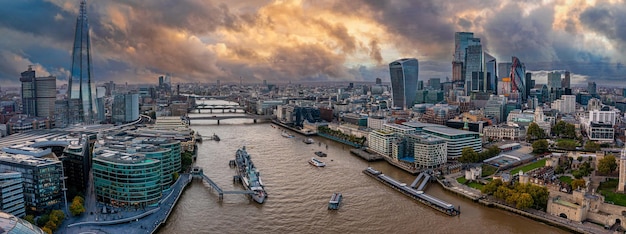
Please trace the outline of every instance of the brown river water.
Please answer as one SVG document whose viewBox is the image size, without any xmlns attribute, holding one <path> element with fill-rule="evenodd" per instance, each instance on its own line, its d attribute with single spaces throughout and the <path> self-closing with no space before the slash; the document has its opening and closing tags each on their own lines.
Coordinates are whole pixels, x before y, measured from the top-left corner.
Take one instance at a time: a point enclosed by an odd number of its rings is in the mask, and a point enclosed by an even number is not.
<svg viewBox="0 0 626 234">
<path fill-rule="evenodd" d="M 260 174 L 269 196 L 264 204 L 258 204 L 244 195 L 226 194 L 223 201 L 219 201 L 217 193 L 199 180 L 195 180 L 184 192 L 165 225 L 157 233 L 384 233 L 568 233 L 563 230 L 494 208 L 489 208 L 444 190 L 437 183 L 430 183 L 424 191 L 429 194 L 461 208 L 461 215 L 454 217 L 448 216 L 413 200 L 366 175 L 361 172 L 369 166 L 407 184 L 413 181 L 415 177 L 390 165 L 383 161 L 370 163 L 350 154 L 350 147 L 319 137 L 313 137 L 316 143 L 307 145 L 302 142 L 304 137 L 295 133 L 296 138 L 285 138 L 281 136 L 281 128 L 268 123 L 253 124 L 251 120 L 221 120 L 219 126 L 212 120 L 192 120 L 192 128 L 200 132 L 205 140 L 199 147 L 196 165 L 202 167 L 205 173 L 224 190 L 242 190 L 242 186 L 233 182 L 234 171 L 227 163 L 233 159 L 236 150 L 245 145 Z M 339 211 L 329 211 L 327 207 L 330 196 L 335 192 L 342 192 L 343 198 Z M 307 163 L 317 150 L 326 152 L 328 157 L 320 159 L 328 164 L 323 168 L 317 168 Z M 222 139 L 218 142 L 207 140 L 214 132 Z"/>
</svg>

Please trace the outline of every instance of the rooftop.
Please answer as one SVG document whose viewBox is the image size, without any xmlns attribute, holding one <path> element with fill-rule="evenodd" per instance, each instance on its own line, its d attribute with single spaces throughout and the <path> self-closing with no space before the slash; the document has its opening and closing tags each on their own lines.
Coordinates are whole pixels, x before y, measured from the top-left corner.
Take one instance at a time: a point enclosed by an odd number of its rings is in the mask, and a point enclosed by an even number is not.
<svg viewBox="0 0 626 234">
<path fill-rule="evenodd" d="M 433 124 L 429 123 L 417 122 L 405 122 L 401 124 L 412 128 L 416 128 L 433 127 L 439 127 L 442 125 Z"/>
<path fill-rule="evenodd" d="M 435 126 L 424 127 L 424 130 L 432 132 L 438 133 L 450 136 L 465 135 L 471 134 L 472 135 L 478 135 L 479 133 L 468 131 L 451 128 L 439 125 Z"/>
<path fill-rule="evenodd" d="M 29 165 L 36 166 L 45 165 L 50 164 L 61 163 L 60 161 L 44 158 L 37 158 L 32 156 L 20 154 L 18 154 L 0 153 L 0 161 Z"/>
</svg>

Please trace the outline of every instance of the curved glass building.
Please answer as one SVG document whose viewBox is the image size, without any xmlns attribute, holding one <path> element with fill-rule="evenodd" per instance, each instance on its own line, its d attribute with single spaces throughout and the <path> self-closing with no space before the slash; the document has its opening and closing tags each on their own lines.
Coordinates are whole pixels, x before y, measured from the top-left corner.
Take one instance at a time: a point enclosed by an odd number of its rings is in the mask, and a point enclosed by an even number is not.
<svg viewBox="0 0 626 234">
<path fill-rule="evenodd" d="M 413 106 L 417 92 L 417 88 L 419 67 L 418 60 L 414 58 L 402 58 L 404 59 L 397 60 L 389 64 L 390 75 L 392 90 L 392 102 L 393 107 L 400 107 L 404 109 L 410 108 Z"/>
<path fill-rule="evenodd" d="M 93 178 L 96 197 L 98 201 L 118 206 L 149 206 L 158 203 L 162 193 L 161 176 L 161 161 L 141 155 L 124 153 L 110 150 L 99 150 L 94 153 L 95 157 L 93 160 Z"/>
<path fill-rule="evenodd" d="M 525 79 L 525 65 L 516 57 L 512 57 L 511 76 L 512 85 L 512 89 L 517 91 L 519 93 L 519 97 L 520 101 L 525 101 L 527 97 Z"/>
</svg>

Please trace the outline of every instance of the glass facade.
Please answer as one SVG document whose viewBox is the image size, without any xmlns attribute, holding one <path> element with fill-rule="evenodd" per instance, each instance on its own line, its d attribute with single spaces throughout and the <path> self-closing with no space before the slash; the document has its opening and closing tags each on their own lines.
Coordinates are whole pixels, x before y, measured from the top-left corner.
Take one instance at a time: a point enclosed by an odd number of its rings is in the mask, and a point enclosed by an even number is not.
<svg viewBox="0 0 626 234">
<path fill-rule="evenodd" d="M 39 212 L 55 207 L 61 203 L 63 197 L 62 188 L 62 166 L 61 161 L 57 161 L 49 159 L 37 158 L 30 156 L 1 153 L 0 156 L 0 170 L 7 170 L 21 173 L 24 181 L 24 200 L 28 209 Z"/>
<path fill-rule="evenodd" d="M 94 91 L 95 89 L 91 79 L 92 70 L 91 61 L 89 27 L 86 11 L 86 2 L 82 0 L 80 7 L 80 12 L 77 18 L 72 56 L 72 63 L 71 72 L 68 85 L 68 98 L 71 99 L 78 100 L 79 104 L 77 108 L 79 114 L 78 119 L 71 119 L 71 124 L 80 123 L 91 123 L 97 120 Z"/>
<path fill-rule="evenodd" d="M 101 150 L 96 153 L 97 156 L 93 159 L 93 176 L 95 192 L 97 200 L 109 204 L 117 206 L 147 206 L 156 204 L 161 197 L 161 161 L 154 159 L 150 159 L 144 156 L 128 154 L 113 151 Z"/>
<path fill-rule="evenodd" d="M 486 75 L 490 76 L 489 77 L 486 81 L 487 84 L 486 87 L 488 91 L 492 91 L 495 95 L 497 92 L 497 79 L 498 81 L 497 72 L 497 62 L 496 58 L 485 52 L 484 54 L 485 68 Z"/>
<path fill-rule="evenodd" d="M 474 72 L 483 72 L 483 52 L 481 42 L 479 38 L 473 38 L 469 40 L 469 44 L 467 48 L 465 62 L 464 81 L 471 81 L 473 71 Z"/>
<path fill-rule="evenodd" d="M 393 107 L 400 107 L 404 109 L 411 108 L 413 105 L 416 97 L 419 68 L 418 60 L 414 58 L 407 58 L 403 59 L 397 60 L 389 64 L 392 92 Z"/>
<path fill-rule="evenodd" d="M 114 123 L 127 123 L 139 119 L 139 94 L 119 94 L 114 96 L 114 99 L 112 107 L 112 119 Z"/>
<path fill-rule="evenodd" d="M 527 97 L 525 80 L 526 76 L 525 73 L 526 75 L 525 65 L 516 57 L 512 57 L 511 75 L 511 79 L 513 87 L 512 86 L 513 90 L 517 90 L 519 94 L 520 101 L 525 101 Z"/>
<path fill-rule="evenodd" d="M 21 173 L 17 172 L 10 172 L 6 172 L 0 173 L 0 209 L 5 212 L 12 214 L 18 217 L 23 217 L 25 214 L 24 193 L 23 186 L 23 181 Z"/>
</svg>

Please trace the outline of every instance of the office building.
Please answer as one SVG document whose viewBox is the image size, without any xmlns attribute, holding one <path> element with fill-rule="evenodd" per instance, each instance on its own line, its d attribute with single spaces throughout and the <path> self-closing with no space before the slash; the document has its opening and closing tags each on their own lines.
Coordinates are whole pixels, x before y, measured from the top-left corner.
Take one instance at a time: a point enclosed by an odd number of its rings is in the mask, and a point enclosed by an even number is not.
<svg viewBox="0 0 626 234">
<path fill-rule="evenodd" d="M 383 128 L 383 124 L 387 123 L 386 122 L 386 120 L 384 117 L 380 116 L 369 116 L 367 120 L 367 127 L 376 130 L 378 130 Z"/>
<path fill-rule="evenodd" d="M 498 63 L 497 72 L 498 75 L 497 76 L 499 80 L 502 80 L 504 78 L 510 78 L 510 74 L 512 65 L 512 63 L 508 62 L 506 63 Z M 498 94 L 500 94 L 499 92 Z"/>
<path fill-rule="evenodd" d="M 430 89 L 435 90 L 441 90 L 441 83 L 440 78 L 432 78 L 428 81 L 429 83 L 429 85 Z"/>
<path fill-rule="evenodd" d="M 392 92 L 392 105 L 395 107 L 399 107 L 405 109 L 405 110 L 412 107 L 415 99 L 417 89 L 418 75 L 419 69 L 418 60 L 414 58 L 406 58 L 397 60 L 389 64 Z"/>
<path fill-rule="evenodd" d="M 484 55 L 485 67 L 484 72 L 485 70 L 485 75 L 489 74 L 489 78 L 485 80 L 485 86 L 487 91 L 491 91 L 493 94 L 497 94 L 497 85 L 498 81 L 497 72 L 497 62 L 496 58 L 489 54 L 485 52 Z"/>
<path fill-rule="evenodd" d="M 513 92 L 517 91 L 518 95 L 517 103 L 521 102 L 525 101 L 527 97 L 525 79 L 526 81 L 526 69 L 524 64 L 516 57 L 512 57 L 511 76 L 512 88 Z"/>
<path fill-rule="evenodd" d="M 589 94 L 593 97 L 596 97 L 597 95 L 597 87 L 595 82 L 588 82 L 587 90 Z"/>
<path fill-rule="evenodd" d="M 487 116 L 492 116 L 496 119 L 497 123 L 501 123 L 505 121 L 505 111 L 504 107 L 507 102 L 508 101 L 506 97 L 502 95 L 491 95 L 485 106 L 484 113 Z"/>
<path fill-rule="evenodd" d="M 464 78 L 465 82 L 472 81 L 472 76 L 473 72 L 483 72 L 483 52 L 481 43 L 480 38 L 473 38 L 469 40 L 464 64 L 465 68 L 465 76 Z"/>
<path fill-rule="evenodd" d="M 571 75 L 569 71 L 565 71 L 564 76 L 564 78 L 562 80 L 561 87 L 564 88 L 571 88 Z"/>
<path fill-rule="evenodd" d="M 148 158 L 144 155 L 124 153 L 110 150 L 98 150 L 94 152 L 93 165 L 93 174 L 94 192 L 98 201 L 108 204 L 121 207 L 132 206 L 137 206 L 144 207 L 157 204 L 162 195 L 161 182 L 161 161 Z"/>
<path fill-rule="evenodd" d="M 25 205 L 24 198 L 23 179 L 21 173 L 9 171 L 5 171 L 0 173 L 0 210 L 11 214 L 18 217 L 25 217 Z"/>
<path fill-rule="evenodd" d="M 549 73 L 548 74 L 547 80 L 548 84 L 547 85 L 549 89 L 557 89 L 562 87 L 561 74 L 562 73 L 556 72 L 551 72 Z"/>
<path fill-rule="evenodd" d="M 560 100 L 555 100 L 552 104 L 552 109 L 558 110 L 561 113 L 567 113 L 565 114 L 573 113 L 575 112 L 576 102 L 576 96 L 572 95 L 562 95 Z"/>
<path fill-rule="evenodd" d="M 395 133 L 390 131 L 380 130 L 374 130 L 369 133 L 368 141 L 369 149 L 381 155 L 385 156 L 390 157 L 392 152 L 392 142 L 397 138 Z"/>
<path fill-rule="evenodd" d="M 112 111 L 112 119 L 113 123 L 126 123 L 134 121 L 139 118 L 139 95 L 135 93 L 136 94 L 132 94 L 119 94 L 115 95 L 111 109 Z"/>
<path fill-rule="evenodd" d="M 511 140 L 516 141 L 523 140 L 526 135 L 526 128 L 518 126 L 502 125 L 495 125 L 491 126 L 488 126 L 483 129 L 483 137 L 493 140 Z"/>
<path fill-rule="evenodd" d="M 24 114 L 33 117 L 48 117 L 53 118 L 55 111 L 56 89 L 56 77 L 52 76 L 44 77 L 36 77 L 35 72 L 30 65 L 27 71 L 22 72 L 20 78 L 21 84 L 22 106 L 22 114 Z"/>
<path fill-rule="evenodd" d="M 91 54 L 90 45 L 89 27 L 86 9 L 86 2 L 83 0 L 80 4 L 80 10 L 77 18 L 74 42 L 72 54 L 72 64 L 70 76 L 68 84 L 68 99 L 72 102 L 68 104 L 70 108 L 70 113 L 76 113 L 75 118 L 70 118 L 70 124 L 83 123 L 89 124 L 99 122 L 97 118 L 97 110 L 95 98 L 95 89 L 92 80 Z"/>
<path fill-rule="evenodd" d="M 180 171 L 181 167 L 181 145 L 180 141 L 168 138 L 146 137 L 112 136 L 108 136 L 95 147 L 99 151 L 115 151 L 135 155 L 145 156 L 148 159 L 154 159 L 160 161 L 161 188 L 164 190 L 168 190 L 173 182 L 173 174 Z"/>
<path fill-rule="evenodd" d="M 424 134 L 410 134 L 405 136 L 406 142 L 406 154 L 404 158 L 398 158 L 401 160 L 413 162 L 416 167 L 421 168 L 436 168 L 446 163 L 447 161 L 447 144 L 444 140 Z"/>
<path fill-rule="evenodd" d="M 466 57 L 467 49 L 470 44 L 470 40 L 474 38 L 474 34 L 471 32 L 455 32 L 455 47 L 452 64 L 453 68 L 453 72 L 452 79 L 453 83 L 463 86 L 465 80 L 466 66 Z"/>
<path fill-rule="evenodd" d="M 18 172 L 22 174 L 24 190 L 24 200 L 28 210 L 36 212 L 43 212 L 51 209 L 60 207 L 63 198 L 62 183 L 63 171 L 61 161 L 16 154 L 0 153 L 0 170 Z"/>
</svg>

